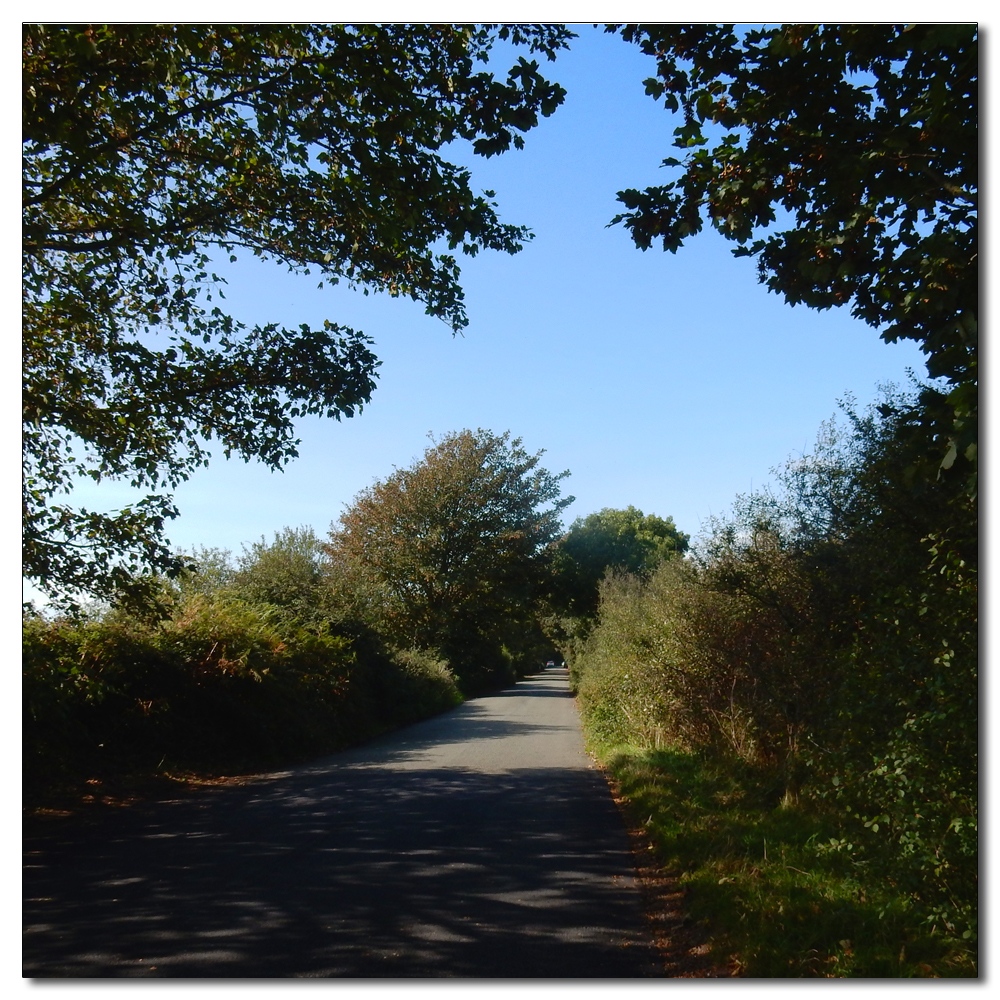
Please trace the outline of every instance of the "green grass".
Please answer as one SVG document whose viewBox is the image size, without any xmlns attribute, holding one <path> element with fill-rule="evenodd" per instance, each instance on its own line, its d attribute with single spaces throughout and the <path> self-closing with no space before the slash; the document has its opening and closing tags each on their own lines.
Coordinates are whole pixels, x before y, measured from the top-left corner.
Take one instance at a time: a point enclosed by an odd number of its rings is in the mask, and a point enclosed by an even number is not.
<svg viewBox="0 0 1000 1000">
<path fill-rule="evenodd" d="M 744 977 L 841 977 L 864 978 L 967 977 L 977 975 L 975 946 L 931 932 L 919 913 L 884 880 L 868 870 L 860 855 L 831 848 L 831 841 L 843 835 L 832 816 L 806 807 L 782 808 L 780 789 L 761 774 L 713 763 L 690 754 L 592 743 L 592 749 L 618 782 L 632 821 L 645 827 L 665 870 L 676 872 L 687 889 L 689 915 L 706 927 L 716 961 L 728 962 Z"/>
</svg>

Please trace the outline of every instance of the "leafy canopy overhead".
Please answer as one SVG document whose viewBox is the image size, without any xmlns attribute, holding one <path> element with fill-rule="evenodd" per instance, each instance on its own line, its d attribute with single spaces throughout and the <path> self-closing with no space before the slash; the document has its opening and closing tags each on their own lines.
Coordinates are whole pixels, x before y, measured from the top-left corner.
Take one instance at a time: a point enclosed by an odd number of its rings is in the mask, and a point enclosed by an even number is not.
<svg viewBox="0 0 1000 1000">
<path fill-rule="evenodd" d="M 457 330 L 467 324 L 455 252 L 518 251 L 529 232 L 499 221 L 491 192 L 474 194 L 468 171 L 443 158 L 446 144 L 463 139 L 484 157 L 523 145 L 522 134 L 562 103 L 563 89 L 542 77 L 536 61 L 520 57 L 502 81 L 482 66 L 498 38 L 553 58 L 571 34 L 560 26 L 344 25 L 25 25 L 23 29 L 23 253 L 25 476 L 25 572 L 51 593 L 84 590 L 110 596 L 140 568 L 178 569 L 162 536 L 163 522 L 178 513 L 160 488 L 173 488 L 210 457 L 205 443 L 217 438 L 224 453 L 280 467 L 297 453 L 293 421 L 302 415 L 351 416 L 371 397 L 378 363 L 365 336 L 328 320 L 319 328 L 241 324 L 227 309 L 216 263 L 248 254 L 327 281 L 412 298 Z M 151 495 L 114 515 L 93 513 L 56 501 L 80 477 L 123 479 Z"/>
<path fill-rule="evenodd" d="M 848 304 L 854 316 L 879 329 L 884 340 L 915 339 L 926 355 L 929 376 L 948 380 L 945 469 L 960 455 L 975 469 L 977 396 L 978 34 L 975 24 L 783 25 L 738 33 L 732 25 L 641 24 L 609 27 L 656 59 L 656 75 L 645 82 L 648 93 L 684 117 L 673 144 L 686 155 L 663 161 L 681 175 L 664 185 L 618 193 L 627 210 L 613 220 L 627 225 L 637 246 L 646 250 L 657 240 L 672 253 L 707 223 L 740 246 L 734 253 L 756 257 L 761 281 L 788 301 L 821 309 Z M 928 411 L 941 410 L 941 399 L 924 396 Z"/>
</svg>

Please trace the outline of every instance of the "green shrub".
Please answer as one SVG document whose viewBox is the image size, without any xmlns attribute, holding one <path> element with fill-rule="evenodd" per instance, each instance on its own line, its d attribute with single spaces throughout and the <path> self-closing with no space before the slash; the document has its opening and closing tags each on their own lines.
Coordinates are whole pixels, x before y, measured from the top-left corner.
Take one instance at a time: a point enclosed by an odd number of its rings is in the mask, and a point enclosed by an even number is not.
<svg viewBox="0 0 1000 1000">
<path fill-rule="evenodd" d="M 856 849 L 833 850 L 829 843 L 843 833 L 838 814 L 826 810 L 777 808 L 768 771 L 692 753 L 607 747 L 601 757 L 616 778 L 634 823 L 641 825 L 655 844 L 659 863 L 675 876 L 684 892 L 687 916 L 707 929 L 715 961 L 751 978 L 868 978 L 967 977 L 976 975 L 976 950 L 959 935 L 925 922 L 926 913 L 877 873 Z"/>
<path fill-rule="evenodd" d="M 952 940 L 975 943 L 978 899 L 978 726 L 976 508 L 960 484 L 919 478 L 911 443 L 913 412 L 895 399 L 861 416 L 848 409 L 849 427 L 824 426 L 815 453 L 792 461 L 779 476 L 786 491 L 740 498 L 730 521 L 716 520 L 696 550 L 696 565 L 668 562 L 644 581 L 612 578 L 603 585 L 598 620 L 573 668 L 590 731 L 598 745 L 691 751 L 722 767 L 750 767 L 773 805 L 798 806 L 825 818 L 833 830 L 825 847 L 865 872 L 867 884 L 929 929 Z"/>
<path fill-rule="evenodd" d="M 143 772 L 158 768 L 241 769 L 268 766 L 341 747 L 452 707 L 462 699 L 447 664 L 421 651 L 392 652 L 330 631 L 328 626 L 298 624 L 283 608 L 250 604 L 224 589 L 175 594 L 168 620 L 136 620 L 114 610 L 98 617 L 48 621 L 35 614 L 24 621 L 24 704 L 25 776 L 29 787 L 103 771 Z"/>
<path fill-rule="evenodd" d="M 430 652 L 412 649 L 392 651 L 392 661 L 399 668 L 393 701 L 400 706 L 401 717 L 408 721 L 415 721 L 453 708 L 462 702 L 462 695 L 447 662 Z"/>
</svg>

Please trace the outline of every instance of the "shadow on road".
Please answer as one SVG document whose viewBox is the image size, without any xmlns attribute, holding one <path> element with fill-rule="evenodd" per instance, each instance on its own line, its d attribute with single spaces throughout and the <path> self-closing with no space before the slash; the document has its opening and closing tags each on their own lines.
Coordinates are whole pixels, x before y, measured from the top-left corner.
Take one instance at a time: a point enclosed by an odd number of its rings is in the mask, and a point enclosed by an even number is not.
<svg viewBox="0 0 1000 1000">
<path fill-rule="evenodd" d="M 26 841 L 24 972 L 25 976 L 342 977 L 631 977 L 657 974 L 654 952 L 643 934 L 620 821 L 600 776 L 593 769 L 537 766 L 490 773 L 459 766 L 424 768 L 414 759 L 434 748 L 441 719 L 411 728 L 393 747 L 384 741 L 243 787 L 214 788 L 107 817 L 97 825 L 53 825 Z M 457 726 L 471 743 L 536 734 L 546 726 L 484 718 L 480 702 L 461 706 Z"/>
</svg>

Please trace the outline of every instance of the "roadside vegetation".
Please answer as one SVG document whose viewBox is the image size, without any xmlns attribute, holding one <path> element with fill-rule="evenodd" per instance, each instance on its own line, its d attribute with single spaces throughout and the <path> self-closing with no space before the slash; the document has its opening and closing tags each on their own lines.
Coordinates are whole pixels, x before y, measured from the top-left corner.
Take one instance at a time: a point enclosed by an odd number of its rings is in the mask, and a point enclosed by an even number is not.
<svg viewBox="0 0 1000 1000">
<path fill-rule="evenodd" d="M 874 870 L 878 847 L 852 832 L 859 844 L 843 844 L 846 826 L 835 811 L 803 806 L 793 810 L 777 807 L 773 775 L 697 753 L 593 742 L 593 746 L 614 777 L 627 803 L 631 822 L 641 827 L 656 846 L 657 863 L 686 889 L 684 909 L 710 939 L 714 965 L 728 966 L 734 975 L 754 978 L 845 977 L 852 978 L 975 977 L 978 970 L 975 943 L 926 918 L 891 877 Z M 886 855 L 883 870 L 891 870 L 894 860 Z"/>
<path fill-rule="evenodd" d="M 258 543 L 234 566 L 225 552 L 196 552 L 203 573 L 188 571 L 175 581 L 159 580 L 158 606 L 142 614 L 133 608 L 99 608 L 69 616 L 25 615 L 23 672 L 25 799 L 29 804 L 46 802 L 62 791 L 96 791 L 82 784 L 101 785 L 165 775 L 177 777 L 241 773 L 329 752 L 452 707 L 463 699 L 448 665 L 429 653 L 392 647 L 361 622 L 336 621 L 324 606 L 320 544 L 308 529 L 286 529 L 269 545 Z"/>
<path fill-rule="evenodd" d="M 669 558 L 646 573 L 609 573 L 600 586 L 599 606 L 584 643 L 569 651 L 591 745 L 616 779 L 668 865 L 690 889 L 691 911 L 706 920 L 718 954 L 747 976 L 975 976 L 978 890 L 977 530 L 975 504 L 958 481 L 913 482 L 916 408 L 898 395 L 862 414 L 846 406 L 846 423 L 825 425 L 812 452 L 778 470 L 779 489 L 739 498 L 731 517 L 714 521 L 687 559 Z"/>
<path fill-rule="evenodd" d="M 568 662 L 591 747 L 618 784 L 634 825 L 644 827 L 662 866 L 686 888 L 689 913 L 703 923 L 717 962 L 749 977 L 916 977 L 976 975 L 978 891 L 977 515 L 963 478 L 916 476 L 924 446 L 914 399 L 890 392 L 880 404 L 823 426 L 813 450 L 776 470 L 776 488 L 738 498 L 729 517 L 714 520 L 694 544 L 667 519 L 635 509 L 599 511 L 560 529 L 560 481 L 506 434 L 462 431 L 432 443 L 421 460 L 364 490 L 324 540 L 307 528 L 287 528 L 233 556 L 210 548 L 190 554 L 196 568 L 143 583 L 154 603 L 104 605 L 70 614 L 26 613 L 24 623 L 24 756 L 27 804 L 42 804 L 55 793 L 133 775 L 233 775 L 335 750 L 450 708 L 467 696 L 508 684 L 557 654 Z"/>
<path fill-rule="evenodd" d="M 511 437 L 480 430 L 448 435 L 428 449 L 423 459 L 363 492 L 324 541 L 308 528 L 288 528 L 245 548 L 240 558 L 212 548 L 190 554 L 189 567 L 173 578 L 149 577 L 139 589 L 148 598 L 79 608 L 70 613 L 25 611 L 23 642 L 24 761 L 27 802 L 41 801 L 58 789 L 135 775 L 239 772 L 277 765 L 338 749 L 453 707 L 466 696 L 508 684 L 556 653 L 536 614 L 560 526 L 558 513 L 571 499 L 559 499 L 560 476 L 549 474 Z"/>
<path fill-rule="evenodd" d="M 756 261 L 761 282 L 792 305 L 846 308 L 885 340 L 913 339 L 926 355 L 929 384 L 823 427 L 813 451 L 778 470 L 775 489 L 741 497 L 693 543 L 671 520 L 631 508 L 601 510 L 562 529 L 561 481 L 508 434 L 463 430 L 433 442 L 422 459 L 365 489 L 326 537 L 288 527 L 242 552 L 173 552 L 163 532 L 178 512 L 170 492 L 208 460 L 207 444 L 278 469 L 297 455 L 296 421 L 303 416 L 352 417 L 371 399 L 378 362 L 366 335 L 330 320 L 284 328 L 262 316 L 250 329 L 224 310 L 212 260 L 251 255 L 298 273 L 418 301 L 458 332 L 468 324 L 456 255 L 519 251 L 531 232 L 500 220 L 493 197 L 441 154 L 459 137 L 485 158 L 517 147 L 566 95 L 526 57 L 498 76 L 486 66 L 498 41 L 552 62 L 576 37 L 565 25 L 23 25 L 24 574 L 54 599 L 50 611 L 24 610 L 24 793 L 28 804 L 117 775 L 233 774 L 336 749 L 451 707 L 464 697 L 508 683 L 558 653 L 570 664 L 589 739 L 707 928 L 718 958 L 745 976 L 931 977 L 976 975 L 978 891 L 977 483 L 978 479 L 978 36 L 975 24 L 909 25 L 607 25 L 651 59 L 645 91 L 675 118 L 671 181 L 619 194 L 621 223 L 639 248 L 675 251 L 709 227 Z M 149 493 L 141 502 L 103 515 L 70 504 L 77 478 L 126 482 Z"/>
</svg>

